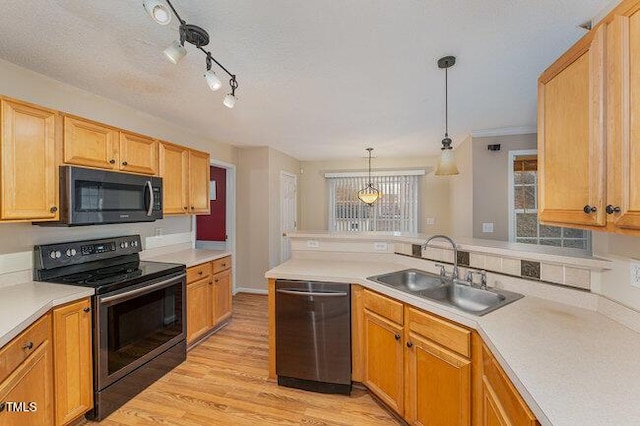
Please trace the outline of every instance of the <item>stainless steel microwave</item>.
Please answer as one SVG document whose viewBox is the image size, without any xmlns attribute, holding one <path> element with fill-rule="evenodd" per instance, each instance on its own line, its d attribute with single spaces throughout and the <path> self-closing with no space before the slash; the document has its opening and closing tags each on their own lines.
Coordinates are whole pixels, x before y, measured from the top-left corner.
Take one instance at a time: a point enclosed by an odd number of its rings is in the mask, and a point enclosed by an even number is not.
<svg viewBox="0 0 640 426">
<path fill-rule="evenodd" d="M 150 222 L 163 218 L 162 207 L 162 178 L 69 166 L 60 166 L 60 221 L 40 224 L 76 226 L 85 225 L 142 222 Z"/>
</svg>

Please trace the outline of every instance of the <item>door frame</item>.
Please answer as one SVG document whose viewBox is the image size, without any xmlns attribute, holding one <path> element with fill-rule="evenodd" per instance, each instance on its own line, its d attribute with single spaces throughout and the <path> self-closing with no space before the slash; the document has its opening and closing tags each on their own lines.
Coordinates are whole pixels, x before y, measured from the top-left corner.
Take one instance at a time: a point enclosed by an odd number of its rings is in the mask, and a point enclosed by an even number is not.
<svg viewBox="0 0 640 426">
<path fill-rule="evenodd" d="M 292 177 L 295 182 L 295 188 L 296 188 L 294 204 L 294 229 L 297 230 L 298 216 L 298 175 L 285 171 L 280 170 L 280 175 L 280 234 L 280 248 L 279 263 L 282 263 L 283 259 L 283 243 L 284 241 L 282 236 L 285 232 L 283 228 L 283 217 L 284 195 L 282 190 L 283 186 L 283 177 Z"/>
<path fill-rule="evenodd" d="M 226 209 L 225 213 L 226 219 L 226 228 L 227 242 L 226 240 L 227 251 L 231 252 L 232 258 L 232 288 L 234 296 L 237 292 L 236 269 L 236 182 L 236 165 L 211 158 L 209 166 L 213 166 L 226 169 L 227 173 L 226 178 Z M 197 241 L 196 236 L 196 216 L 192 216 L 192 240 L 194 243 L 194 248 Z"/>
</svg>

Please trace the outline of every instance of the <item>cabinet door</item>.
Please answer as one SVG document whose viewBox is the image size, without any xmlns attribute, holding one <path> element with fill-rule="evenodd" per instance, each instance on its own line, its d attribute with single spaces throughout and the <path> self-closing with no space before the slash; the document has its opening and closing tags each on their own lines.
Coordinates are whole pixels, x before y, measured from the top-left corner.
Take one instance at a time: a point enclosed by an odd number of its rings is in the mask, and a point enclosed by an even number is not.
<svg viewBox="0 0 640 426">
<path fill-rule="evenodd" d="M 208 153 L 194 151 L 190 151 L 189 158 L 190 158 L 189 165 L 190 199 L 190 214 L 210 214 L 210 199 L 209 195 L 210 175 L 210 157 Z"/>
<path fill-rule="evenodd" d="M 212 326 L 212 280 L 210 277 L 188 284 L 187 287 L 187 343 L 190 344 L 209 331 Z"/>
<path fill-rule="evenodd" d="M 364 369 L 364 384 L 385 403 L 400 415 L 404 414 L 404 373 L 402 336 L 403 332 L 402 327 L 366 309 L 364 315 L 364 339 L 363 355 L 365 364 Z"/>
<path fill-rule="evenodd" d="M 119 152 L 120 158 L 120 170 L 129 172 L 152 175 L 158 175 L 158 143 L 156 140 L 143 136 L 121 131 L 120 136 Z"/>
<path fill-rule="evenodd" d="M 608 189 L 607 200 L 610 207 L 609 220 L 621 228 L 640 229 L 640 12 L 636 6 L 625 16 L 618 15 L 607 27 L 607 97 Z"/>
<path fill-rule="evenodd" d="M 482 426 L 510 426 L 512 425 L 508 418 L 493 389 L 485 377 L 483 377 L 482 394 L 483 392 L 482 399 Z"/>
<path fill-rule="evenodd" d="M 538 208 L 540 221 L 573 225 L 605 226 L 606 217 L 604 199 L 605 182 L 604 169 L 604 30 L 599 28 L 592 37 L 586 38 L 576 45 L 539 78 L 538 152 L 539 160 L 539 204 Z"/>
<path fill-rule="evenodd" d="M 118 169 L 118 131 L 112 128 L 100 124 L 69 116 L 64 116 L 63 163 L 70 164 L 107 169 Z"/>
<path fill-rule="evenodd" d="M 471 362 L 467 359 L 456 354 L 414 333 L 409 333 L 409 338 L 407 346 L 407 378 L 408 384 L 407 418 L 410 424 L 423 425 L 470 425 L 471 399 L 470 391 L 471 381 Z"/>
<path fill-rule="evenodd" d="M 23 404 L 20 412 L 15 407 L 5 406 L 4 411 L 0 412 L 0 423 L 4 426 L 42 426 L 54 424 L 53 400 L 53 377 L 51 347 L 51 340 L 46 340 L 7 378 L 0 385 L 0 401 Z"/>
<path fill-rule="evenodd" d="M 0 184 L 1 188 L 0 201 L 0 220 L 58 220 L 58 174 L 56 160 L 56 128 L 57 112 L 8 100 L 1 100 L 0 126 L 1 130 L 0 146 L 1 168 Z"/>
<path fill-rule="evenodd" d="M 213 276 L 213 324 L 216 325 L 229 318 L 232 313 L 232 290 L 231 271 L 227 270 L 222 272 L 218 273 Z"/>
<path fill-rule="evenodd" d="M 55 416 L 57 425 L 62 425 L 78 418 L 88 411 L 93 407 L 93 378 L 91 337 L 92 329 L 92 323 L 91 304 L 89 298 L 75 303 L 54 309 L 53 314 L 55 378 Z"/>
<path fill-rule="evenodd" d="M 160 175 L 163 179 L 163 213 L 166 215 L 179 214 L 188 214 L 189 204 L 189 187 L 188 178 L 189 152 L 187 148 L 162 142 L 159 145 L 159 158 L 160 156 L 159 171 Z"/>
</svg>

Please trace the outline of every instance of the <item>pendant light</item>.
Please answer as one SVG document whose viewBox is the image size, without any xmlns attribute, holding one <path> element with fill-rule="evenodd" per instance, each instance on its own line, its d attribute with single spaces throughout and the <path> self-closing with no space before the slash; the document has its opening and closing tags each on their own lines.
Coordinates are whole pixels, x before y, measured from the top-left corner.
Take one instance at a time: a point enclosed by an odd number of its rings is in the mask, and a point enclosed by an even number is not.
<svg viewBox="0 0 640 426">
<path fill-rule="evenodd" d="M 458 175 L 459 171 L 456 165 L 454 153 L 451 145 L 452 141 L 448 134 L 448 68 L 452 67 L 456 62 L 456 58 L 452 56 L 447 56 L 440 59 L 438 63 L 439 68 L 445 70 L 445 136 L 442 142 L 441 154 L 435 174 L 436 176 Z"/>
<path fill-rule="evenodd" d="M 369 206 L 373 206 L 374 203 L 379 199 L 381 195 L 379 190 L 373 186 L 371 175 L 371 164 L 372 154 L 373 148 L 367 148 L 368 154 L 368 176 L 369 180 L 368 185 L 357 193 L 358 198 L 363 202 Z"/>
</svg>

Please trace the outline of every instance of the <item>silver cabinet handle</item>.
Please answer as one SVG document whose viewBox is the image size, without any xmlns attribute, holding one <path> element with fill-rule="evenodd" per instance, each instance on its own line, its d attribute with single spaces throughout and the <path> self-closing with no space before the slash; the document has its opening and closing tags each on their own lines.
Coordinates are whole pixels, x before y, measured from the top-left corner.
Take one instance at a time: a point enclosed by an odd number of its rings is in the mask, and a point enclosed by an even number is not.
<svg viewBox="0 0 640 426">
<path fill-rule="evenodd" d="M 151 216 L 153 211 L 154 201 L 154 195 L 152 186 L 151 181 L 147 181 L 146 184 L 149 190 L 149 195 L 150 193 L 149 200 L 149 205 L 147 211 L 147 216 Z"/>
<path fill-rule="evenodd" d="M 290 290 L 278 289 L 277 292 L 280 293 L 301 296 L 309 296 L 332 297 L 343 297 L 349 295 L 345 292 L 310 292 L 304 291 Z"/>
</svg>

